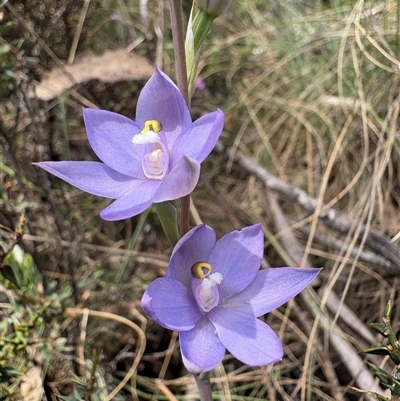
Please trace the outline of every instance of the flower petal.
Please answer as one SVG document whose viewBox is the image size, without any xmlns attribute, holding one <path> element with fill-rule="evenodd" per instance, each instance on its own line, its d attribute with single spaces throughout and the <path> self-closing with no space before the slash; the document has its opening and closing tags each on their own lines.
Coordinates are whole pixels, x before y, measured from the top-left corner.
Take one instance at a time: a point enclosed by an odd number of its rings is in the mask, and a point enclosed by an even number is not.
<svg viewBox="0 0 400 401">
<path fill-rule="evenodd" d="M 194 159 L 201 163 L 210 153 L 214 147 L 222 131 L 224 124 L 224 113 L 220 110 L 206 114 L 194 122 L 191 129 L 179 136 L 175 142 L 171 152 L 172 164 L 174 165 L 175 161 L 180 159 L 184 155 L 185 155 Z"/>
<path fill-rule="evenodd" d="M 215 307 L 207 315 L 214 326 L 221 342 L 234 357 L 246 364 L 253 366 L 261 366 L 274 363 L 282 359 L 283 355 L 283 350 L 281 342 L 278 337 L 268 325 L 253 316 L 243 313 L 220 307 Z"/>
<path fill-rule="evenodd" d="M 153 202 L 157 203 L 165 201 L 174 200 L 187 195 L 192 192 L 198 182 L 200 173 L 200 164 L 195 160 L 184 156 L 179 163 L 177 163 L 173 169 L 168 172 L 154 196 Z"/>
<path fill-rule="evenodd" d="M 200 225 L 193 228 L 180 239 L 173 250 L 167 272 L 167 276 L 175 278 L 184 284 L 189 289 L 191 289 L 191 268 L 194 263 L 201 261 L 207 261 L 211 250 L 215 244 L 216 240 L 216 235 L 213 229 L 205 225 Z"/>
<path fill-rule="evenodd" d="M 257 276 L 251 284 L 242 292 L 233 296 L 225 301 L 221 306 L 238 311 L 250 313 L 258 317 L 267 313 L 277 308 L 295 296 L 300 292 L 314 279 L 321 269 L 311 268 L 299 268 L 284 267 L 280 268 L 269 268 L 258 272 Z"/>
<path fill-rule="evenodd" d="M 223 281 L 219 286 L 220 303 L 231 296 L 245 289 L 255 278 L 260 267 L 263 256 L 263 233 L 260 223 L 244 228 L 240 231 L 234 231 L 222 237 L 216 244 L 210 254 L 209 261 L 213 268 L 213 271 L 221 273 L 223 277 Z"/>
<path fill-rule="evenodd" d="M 166 134 L 169 149 L 171 149 L 174 142 L 179 134 L 185 131 L 190 127 L 192 123 L 190 113 L 181 93 L 174 83 L 170 79 L 170 78 L 161 71 L 156 69 L 154 74 L 142 90 L 139 96 L 137 105 L 136 122 L 141 128 L 147 120 L 156 120 L 160 121 Z"/>
<path fill-rule="evenodd" d="M 83 110 L 84 120 L 89 141 L 91 146 L 98 157 L 107 165 L 113 169 L 123 174 L 136 178 L 144 178 L 141 161 L 141 147 L 132 143 L 132 137 L 140 131 L 140 127 L 133 121 L 121 115 L 107 111 L 87 108 Z"/>
<path fill-rule="evenodd" d="M 180 282 L 172 278 L 163 277 L 157 279 L 150 284 L 142 298 L 142 307 L 150 317 L 162 326 L 168 329 L 182 331 L 190 330 L 194 327 L 201 317 L 200 311 L 190 291 Z"/>
<path fill-rule="evenodd" d="M 47 162 L 33 163 L 50 173 L 60 178 L 74 186 L 82 190 L 95 195 L 102 196 L 115 199 L 120 197 L 131 189 L 134 184 L 134 178 L 121 174 L 104 164 L 99 162 L 81 161 L 62 161 L 60 162 Z"/>
<path fill-rule="evenodd" d="M 160 181 L 150 180 L 133 180 L 132 183 L 131 190 L 118 199 L 100 212 L 100 216 L 105 220 L 122 220 L 139 214 L 149 207 L 153 202 L 153 196 L 160 184 Z"/>
<path fill-rule="evenodd" d="M 186 368 L 190 373 L 195 374 L 208 371 L 217 366 L 223 359 L 225 352 L 225 348 L 215 333 L 215 329 L 206 316 L 203 316 L 192 330 L 180 332 L 180 346 L 183 362 Z"/>
</svg>

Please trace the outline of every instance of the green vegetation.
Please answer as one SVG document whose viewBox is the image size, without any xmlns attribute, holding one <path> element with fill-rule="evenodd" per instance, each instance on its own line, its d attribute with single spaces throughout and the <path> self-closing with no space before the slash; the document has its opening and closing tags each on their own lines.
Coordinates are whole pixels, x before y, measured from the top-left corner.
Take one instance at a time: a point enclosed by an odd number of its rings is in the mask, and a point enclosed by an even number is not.
<svg viewBox="0 0 400 401">
<path fill-rule="evenodd" d="M 398 332 L 400 317 L 398 298 L 400 262 L 400 184 L 399 101 L 400 79 L 400 4 L 399 0 L 235 1 L 226 16 L 217 19 L 203 47 L 204 56 L 200 63 L 205 89 L 195 91 L 191 107 L 194 118 L 218 107 L 227 115 L 221 142 L 224 148 L 214 152 L 202 166 L 202 178 L 193 195 L 192 225 L 204 222 L 221 234 L 261 220 L 265 231 L 265 266 L 301 265 L 325 266 L 317 286 L 265 318 L 282 339 L 286 355 L 282 362 L 267 368 L 251 368 L 226 355 L 223 365 L 211 372 L 215 400 L 358 400 L 378 390 L 373 381 L 360 381 L 360 371 L 380 377 L 386 387 L 399 393 L 398 361 L 360 352 L 367 348 L 391 346 L 384 336 L 374 339 L 368 324 L 382 321 L 388 300 L 392 298 L 391 329 Z M 181 364 L 177 336 L 146 320 L 139 301 L 148 283 L 165 272 L 171 249 L 153 210 L 126 221 L 106 222 L 97 215 L 110 200 L 88 195 L 32 166 L 32 162 L 46 160 L 97 160 L 86 139 L 81 107 L 98 107 L 134 118 L 137 97 L 147 77 L 122 78 L 122 67 L 103 79 L 93 78 L 77 84 L 68 79 L 61 94 L 43 100 L 37 89 L 57 67 L 55 83 L 66 76 L 66 67 L 79 60 L 85 71 L 106 66 L 93 64 L 87 53 L 102 54 L 109 50 L 124 49 L 159 66 L 173 78 L 173 52 L 167 2 L 149 0 L 141 11 L 137 0 L 12 1 L 0 5 L 0 272 L 0 400 L 12 401 L 174 400 L 199 399 L 195 385 Z M 254 166 L 282 180 L 266 189 Z M 359 360 L 358 372 L 347 362 Z M 188 18 L 191 4 L 183 6 Z"/>
</svg>

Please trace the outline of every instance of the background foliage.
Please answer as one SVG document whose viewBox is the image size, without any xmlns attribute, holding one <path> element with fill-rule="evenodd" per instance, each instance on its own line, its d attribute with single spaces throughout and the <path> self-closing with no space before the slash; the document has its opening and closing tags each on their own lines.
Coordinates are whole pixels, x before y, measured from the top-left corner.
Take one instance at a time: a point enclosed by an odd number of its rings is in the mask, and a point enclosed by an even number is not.
<svg viewBox="0 0 400 401">
<path fill-rule="evenodd" d="M 372 371 L 366 361 L 380 368 L 389 388 L 398 385 L 392 373 L 396 363 L 381 356 L 360 354 L 361 350 L 386 343 L 385 337 L 369 331 L 369 323 L 381 321 L 388 299 L 394 300 L 391 322 L 395 334 L 399 327 L 398 293 L 400 264 L 399 239 L 399 95 L 400 5 L 398 0 L 370 1 L 235 0 L 227 15 L 217 20 L 204 48 L 201 75 L 206 87 L 196 90 L 192 104 L 193 119 L 219 106 L 227 115 L 221 144 L 203 165 L 201 180 L 193 195 L 192 224 L 203 222 L 215 228 L 219 235 L 261 220 L 266 235 L 264 266 L 309 265 L 325 267 L 315 288 L 264 318 L 283 339 L 286 357 L 273 367 L 256 369 L 244 366 L 227 354 L 223 365 L 211 373 L 216 397 L 228 400 L 358 400 L 369 396 L 365 391 L 379 391 L 374 382 L 361 380 Z M 110 201 L 88 195 L 32 166 L 31 162 L 45 160 L 96 160 L 85 135 L 81 107 L 98 107 L 134 118 L 136 99 L 147 77 L 111 81 L 95 78 L 76 84 L 72 79 L 63 94 L 43 101 L 36 90 L 52 69 L 59 68 L 60 80 L 67 65 L 79 61 L 88 70 L 94 67 L 88 52 L 100 55 L 109 50 L 124 49 L 160 66 L 173 77 L 173 55 L 167 3 L 160 0 L 15 1 L 1 4 L 0 47 L 0 260 L 3 277 L 0 281 L 0 398 L 7 400 L 59 400 L 198 399 L 194 385 L 181 363 L 175 335 L 146 320 L 139 303 L 147 282 L 164 273 L 171 249 L 152 210 L 128 221 L 105 222 L 97 215 Z M 263 185 L 260 169 L 281 180 L 277 185 Z M 187 18 L 191 2 L 184 3 Z"/>
</svg>

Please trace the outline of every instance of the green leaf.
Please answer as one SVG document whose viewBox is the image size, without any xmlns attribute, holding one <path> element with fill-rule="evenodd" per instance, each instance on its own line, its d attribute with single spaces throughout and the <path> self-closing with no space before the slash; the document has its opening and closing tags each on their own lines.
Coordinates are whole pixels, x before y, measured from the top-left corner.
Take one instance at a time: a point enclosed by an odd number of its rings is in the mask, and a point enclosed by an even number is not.
<svg viewBox="0 0 400 401">
<path fill-rule="evenodd" d="M 21 376 L 22 376 L 22 372 L 21 372 L 13 367 L 11 366 L 5 366 L 1 368 L 0 369 L 0 383 L 7 383 L 9 382 L 16 377 Z"/>
<path fill-rule="evenodd" d="M 386 325 L 382 323 L 371 323 L 370 325 L 372 329 L 376 330 L 377 331 L 383 335 L 385 335 Z"/>
<path fill-rule="evenodd" d="M 398 353 L 398 349 L 397 352 L 390 352 L 389 355 L 393 362 L 397 365 L 399 365 L 400 363 L 400 359 Z"/>
<path fill-rule="evenodd" d="M 165 233 L 167 237 L 174 247 L 179 240 L 179 235 L 177 213 L 176 207 L 169 202 L 164 202 L 160 203 L 156 203 L 154 204 L 162 226 Z"/>
<path fill-rule="evenodd" d="M 15 23 L 13 21 L 9 21 L 1 25 L 0 30 L 1 35 L 3 35 L 7 32 L 13 27 L 15 26 Z M 1 9 L 1 5 L 0 7 Z"/>
<path fill-rule="evenodd" d="M 3 262 L 4 266 L 0 271 L 6 279 L 7 279 L 15 285 L 20 289 L 29 286 L 36 286 L 40 278 L 32 257 L 29 253 L 24 253 L 23 249 L 17 244 L 5 257 Z"/>
<path fill-rule="evenodd" d="M 362 351 L 365 353 L 373 354 L 378 355 L 389 355 L 390 353 L 390 351 L 385 346 L 382 346 L 378 347 L 373 347 Z"/>
<path fill-rule="evenodd" d="M 12 178 L 16 175 L 15 174 L 14 170 L 7 165 L 1 160 L 0 161 L 0 171 L 2 171 L 6 174 L 10 176 L 10 178 Z"/>
<path fill-rule="evenodd" d="M 5 265 L 0 271 L 2 273 L 3 277 L 10 281 L 12 283 L 18 288 L 20 288 L 19 281 L 19 279 L 16 273 L 14 268 L 9 265 Z"/>
<path fill-rule="evenodd" d="M 390 401 L 389 399 L 377 393 L 375 393 L 371 392 L 373 393 L 367 393 L 370 394 L 375 397 L 378 401 Z"/>
</svg>

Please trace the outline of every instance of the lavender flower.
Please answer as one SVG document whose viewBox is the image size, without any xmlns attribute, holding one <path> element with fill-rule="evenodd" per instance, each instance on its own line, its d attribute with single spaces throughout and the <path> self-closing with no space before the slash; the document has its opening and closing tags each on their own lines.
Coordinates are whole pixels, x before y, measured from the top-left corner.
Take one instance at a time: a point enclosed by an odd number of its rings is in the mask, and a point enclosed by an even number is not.
<svg viewBox="0 0 400 401">
<path fill-rule="evenodd" d="M 299 293 L 315 278 L 320 269 L 283 267 L 259 270 L 263 255 L 263 233 L 260 223 L 237 231 L 233 231 L 216 242 L 215 231 L 206 225 L 197 226 L 182 237 L 173 250 L 166 277 L 159 278 L 150 284 L 142 298 L 142 306 L 148 315 L 163 327 L 179 331 L 181 352 L 184 363 L 188 371 L 195 374 L 210 370 L 220 363 L 227 349 L 231 354 L 244 363 L 254 366 L 268 365 L 282 359 L 283 349 L 279 339 L 269 326 L 257 318 L 275 309 Z"/>
<path fill-rule="evenodd" d="M 222 111 L 218 110 L 201 117 L 193 123 L 187 106 L 180 92 L 173 82 L 162 72 L 158 68 L 141 92 L 138 100 L 136 122 L 115 113 L 94 109 L 84 109 L 83 114 L 89 142 L 101 162 L 79 161 L 45 162 L 35 163 L 40 167 L 84 191 L 117 200 L 99 213 L 104 220 L 120 220 L 139 214 L 152 204 L 179 198 L 190 193 L 198 182 L 200 171 L 200 164 L 211 152 L 223 128 L 224 118 Z"/>
</svg>

